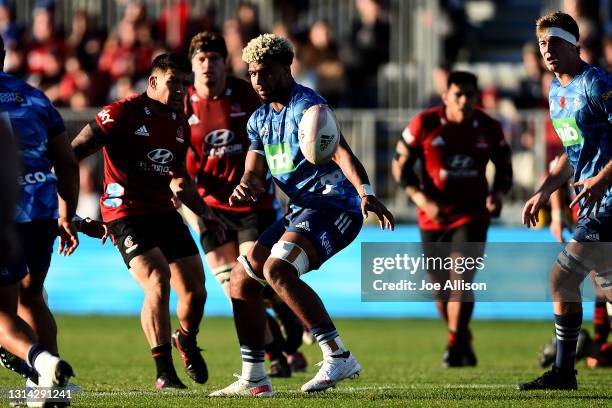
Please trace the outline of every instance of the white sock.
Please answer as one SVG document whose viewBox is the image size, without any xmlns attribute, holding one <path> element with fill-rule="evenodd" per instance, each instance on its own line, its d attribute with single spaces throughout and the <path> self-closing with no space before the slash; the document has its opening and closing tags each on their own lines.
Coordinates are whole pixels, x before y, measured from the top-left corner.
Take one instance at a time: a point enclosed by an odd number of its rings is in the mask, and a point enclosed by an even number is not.
<svg viewBox="0 0 612 408">
<path fill-rule="evenodd" d="M 34 367 L 41 377 L 54 376 L 55 374 L 55 367 L 60 359 L 45 350 L 36 356 L 34 363 Z"/>
<path fill-rule="evenodd" d="M 320 342 L 319 344 L 323 353 L 324 357 L 342 354 L 346 352 L 347 350 L 344 345 L 339 335 L 329 341 L 325 342 Z M 336 351 L 332 351 L 331 342 L 335 342 L 338 347 Z"/>
<path fill-rule="evenodd" d="M 241 378 L 251 381 L 257 381 L 267 376 L 265 369 L 265 354 L 264 350 L 256 350 L 247 346 L 241 345 L 242 363 L 242 371 Z"/>
</svg>

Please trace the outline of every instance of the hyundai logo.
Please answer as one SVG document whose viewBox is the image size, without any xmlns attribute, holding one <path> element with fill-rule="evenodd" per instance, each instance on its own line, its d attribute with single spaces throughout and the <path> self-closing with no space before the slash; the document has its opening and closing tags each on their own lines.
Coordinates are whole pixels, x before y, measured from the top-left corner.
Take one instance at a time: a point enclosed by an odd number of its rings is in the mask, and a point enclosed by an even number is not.
<svg viewBox="0 0 612 408">
<path fill-rule="evenodd" d="M 168 163 L 173 160 L 173 156 L 172 152 L 166 149 L 159 148 L 149 152 L 147 155 L 148 158 L 155 163 L 164 164 Z"/>
<path fill-rule="evenodd" d="M 474 161 L 471 156 L 459 154 L 460 155 L 454 155 L 450 157 L 447 161 L 447 163 L 451 168 L 456 169 L 466 169 L 471 167 Z"/>
<path fill-rule="evenodd" d="M 217 146 L 222 146 L 226 145 L 233 140 L 234 134 L 231 130 L 225 129 L 218 129 L 208 133 L 205 137 L 205 142 L 210 145 Z"/>
</svg>

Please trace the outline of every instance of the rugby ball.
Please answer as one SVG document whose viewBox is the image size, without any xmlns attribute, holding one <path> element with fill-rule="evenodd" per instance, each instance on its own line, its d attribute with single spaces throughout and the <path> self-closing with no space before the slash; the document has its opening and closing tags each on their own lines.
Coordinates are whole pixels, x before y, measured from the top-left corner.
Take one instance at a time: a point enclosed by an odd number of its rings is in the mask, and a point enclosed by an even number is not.
<svg viewBox="0 0 612 408">
<path fill-rule="evenodd" d="M 332 158 L 338 146 L 340 138 L 340 133 L 334 113 L 327 105 L 321 104 L 310 106 L 304 113 L 299 124 L 298 137 L 300 149 L 305 159 L 312 164 L 319 165 L 329 162 Z"/>
</svg>

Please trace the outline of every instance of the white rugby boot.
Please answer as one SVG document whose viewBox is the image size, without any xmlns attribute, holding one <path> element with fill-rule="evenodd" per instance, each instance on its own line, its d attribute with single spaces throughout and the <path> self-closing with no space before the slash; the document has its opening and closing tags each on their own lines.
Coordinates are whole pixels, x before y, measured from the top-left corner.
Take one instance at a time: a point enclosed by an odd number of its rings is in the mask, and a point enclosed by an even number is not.
<svg viewBox="0 0 612 408">
<path fill-rule="evenodd" d="M 35 363 L 35 369 L 39 372 L 38 385 L 29 379 L 26 383 L 26 390 L 29 388 L 45 388 L 43 395 L 49 395 L 52 397 L 32 400 L 27 399 L 27 407 L 44 407 L 51 406 L 55 407 L 70 406 L 70 401 L 64 397 L 68 394 L 65 393 L 70 377 L 74 376 L 73 368 L 67 362 L 46 352 L 38 357 Z M 64 391 L 57 393 L 53 391 Z"/>
<path fill-rule="evenodd" d="M 212 397 L 235 396 L 271 397 L 273 393 L 272 385 L 268 376 L 266 376 L 260 380 L 255 382 L 247 380 L 236 374 L 234 376 L 239 379 L 225 388 L 213 392 L 208 395 Z"/>
<path fill-rule="evenodd" d="M 361 366 L 354 356 L 348 351 L 342 356 L 325 356 L 323 361 L 317 364 L 321 367 L 313 379 L 304 384 L 301 388 L 302 391 L 308 393 L 312 392 L 323 391 L 328 388 L 333 387 L 339 382 L 347 378 L 352 379 L 356 378 L 359 374 L 361 370 Z"/>
</svg>

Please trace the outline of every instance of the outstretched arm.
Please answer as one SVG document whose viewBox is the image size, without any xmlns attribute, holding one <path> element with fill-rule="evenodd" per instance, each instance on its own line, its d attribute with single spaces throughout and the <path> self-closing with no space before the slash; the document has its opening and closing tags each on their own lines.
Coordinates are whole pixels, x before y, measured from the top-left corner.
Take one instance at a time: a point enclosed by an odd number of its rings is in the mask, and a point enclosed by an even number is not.
<svg viewBox="0 0 612 408">
<path fill-rule="evenodd" d="M 526 203 L 522 212 L 522 221 L 527 227 L 536 226 L 539 221 L 539 212 L 541 208 L 547 204 L 552 193 L 561 187 L 569 180 L 573 173 L 573 169 L 570 164 L 566 153 L 563 153 L 559 158 L 556 165 L 545 180 L 540 188 Z"/>
<path fill-rule="evenodd" d="M 361 205 L 362 213 L 365 220 L 369 211 L 374 212 L 378 217 L 382 229 L 387 228 L 393 230 L 395 223 L 394 218 L 390 211 L 377 199 L 369 183 L 368 176 L 362 164 L 354 154 L 343 136 L 341 135 L 340 141 L 337 149 L 332 159 L 340 168 L 346 177 L 356 189 L 362 200 Z"/>
<path fill-rule="evenodd" d="M 48 145 L 48 149 L 49 157 L 53 165 L 57 178 L 57 188 L 59 200 L 59 215 L 58 222 L 60 242 L 58 248 L 58 253 L 63 254 L 67 256 L 73 253 L 79 243 L 77 232 L 72 220 L 76 213 L 76 209 L 78 201 L 79 187 L 79 167 L 65 131 L 51 139 Z"/>
<path fill-rule="evenodd" d="M 188 208 L 196 214 L 201 217 L 206 227 L 212 231 L 220 241 L 225 241 L 225 231 L 227 227 L 222 221 L 213 216 L 210 210 L 198 193 L 195 185 L 187 173 L 184 164 L 174 168 L 171 173 L 172 179 L 170 185 L 172 191 Z"/>
<path fill-rule="evenodd" d="M 101 149 L 105 144 L 107 139 L 104 133 L 97 125 L 87 124 L 81 131 L 72 142 L 71 145 L 77 160 L 80 161 Z M 93 130 L 92 126 L 97 127 Z"/>
<path fill-rule="evenodd" d="M 228 201 L 232 206 L 243 202 L 256 202 L 261 194 L 263 194 L 266 190 L 266 186 L 267 164 L 264 156 L 256 151 L 252 150 L 247 153 L 244 173 L 239 184 L 234 190 Z"/>
</svg>

